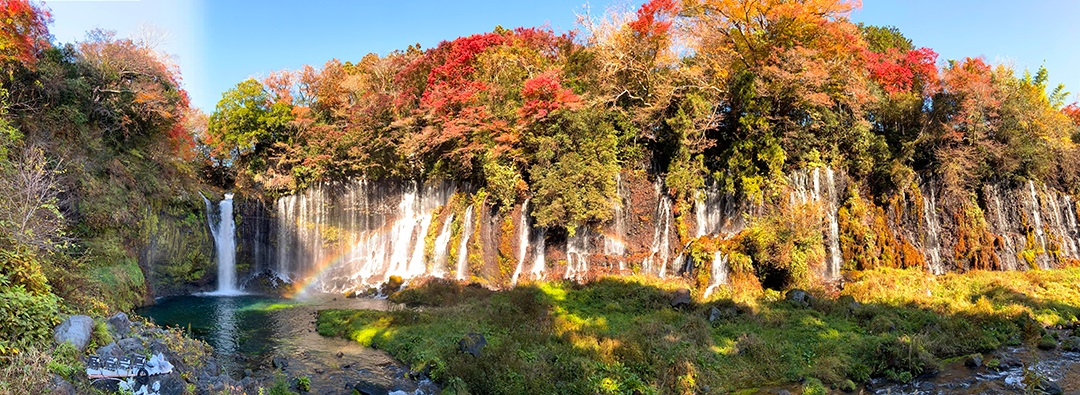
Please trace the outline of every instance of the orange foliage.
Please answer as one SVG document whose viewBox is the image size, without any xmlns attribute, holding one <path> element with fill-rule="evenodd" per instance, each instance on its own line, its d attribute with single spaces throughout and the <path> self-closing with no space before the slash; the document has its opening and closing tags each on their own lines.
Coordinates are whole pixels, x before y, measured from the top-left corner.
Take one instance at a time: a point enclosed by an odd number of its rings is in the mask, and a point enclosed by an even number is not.
<svg viewBox="0 0 1080 395">
<path fill-rule="evenodd" d="M 0 62 L 4 63 L 15 61 L 27 66 L 33 66 L 36 62 L 37 53 L 43 49 L 49 46 L 47 25 L 53 21 L 50 12 L 25 0 L 0 0 Z"/>
</svg>

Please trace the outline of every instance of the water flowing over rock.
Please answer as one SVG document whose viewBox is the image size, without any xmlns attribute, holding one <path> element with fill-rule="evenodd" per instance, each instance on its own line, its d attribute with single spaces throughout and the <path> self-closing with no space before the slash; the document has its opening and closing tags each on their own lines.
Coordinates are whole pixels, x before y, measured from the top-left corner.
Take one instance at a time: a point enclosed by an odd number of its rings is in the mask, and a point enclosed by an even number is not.
<svg viewBox="0 0 1080 395">
<path fill-rule="evenodd" d="M 588 228 L 582 227 L 573 235 L 568 237 L 566 245 L 566 256 L 567 266 L 564 278 L 574 280 L 584 280 L 588 272 L 588 244 L 590 236 Z"/>
<path fill-rule="evenodd" d="M 616 178 L 617 196 L 611 204 L 612 218 L 604 223 L 583 224 L 572 237 L 561 229 L 535 228 L 531 217 L 534 201 L 526 199 L 508 208 L 482 203 L 465 206 L 475 196 L 447 182 L 359 181 L 319 185 L 297 195 L 282 197 L 268 207 L 248 201 L 238 201 L 240 267 L 248 268 L 247 276 L 271 271 L 278 277 L 317 291 L 346 292 L 376 286 L 395 274 L 406 281 L 420 277 L 448 277 L 486 282 L 495 287 L 511 286 L 525 279 L 567 278 L 582 282 L 604 273 L 625 273 L 629 270 L 652 276 L 686 275 L 700 266 L 708 278 L 705 293 L 712 294 L 729 281 L 729 257 L 722 252 L 714 253 L 709 262 L 692 262 L 685 250 L 692 247 L 676 235 L 677 226 L 687 226 L 691 244 L 703 237 L 716 244 L 736 235 L 769 208 L 728 192 L 713 183 L 696 192 L 681 225 L 674 219 L 675 201 L 666 193 L 661 177 L 627 172 Z M 1080 225 L 1075 198 L 1037 182 L 986 184 L 971 201 L 957 202 L 935 177 L 914 177 L 909 187 L 900 189 L 888 205 L 867 211 L 862 218 L 847 217 L 846 221 L 885 221 L 876 231 L 895 240 L 889 249 L 908 265 L 923 265 L 933 273 L 970 269 L 987 263 L 966 261 L 962 253 L 961 230 L 986 232 L 980 254 L 995 256 L 992 268 L 1015 270 L 1056 267 L 1080 258 Z M 838 280 L 844 259 L 840 236 L 847 233 L 837 214 L 851 192 L 845 173 L 821 166 L 789 173 L 786 199 L 790 205 L 804 205 L 820 215 L 824 260 L 812 264 L 824 280 Z M 976 225 L 959 223 L 967 213 L 975 213 Z M 212 213 L 211 223 L 221 223 L 221 217 Z M 868 205 L 874 201 L 865 196 L 859 204 Z M 214 225 L 215 238 L 222 236 Z"/>
<path fill-rule="evenodd" d="M 517 265 L 511 280 L 512 285 L 517 284 L 524 267 L 529 245 L 529 234 L 528 207 L 529 199 L 526 199 L 521 206 L 521 212 L 518 224 L 518 242 Z"/>
<path fill-rule="evenodd" d="M 941 220 L 942 214 L 939 210 L 937 201 L 940 194 L 939 189 L 933 182 L 925 187 L 926 191 L 924 194 L 923 215 L 925 222 L 925 230 L 923 247 L 927 256 L 927 261 L 930 271 L 935 274 L 940 274 L 944 272 L 942 259 L 940 251 L 942 243 L 941 238 Z"/>
<path fill-rule="evenodd" d="M 545 255 L 546 245 L 546 228 L 540 228 L 534 233 L 535 235 L 532 243 L 534 250 L 534 261 L 533 266 L 530 272 L 534 279 L 542 279 L 544 272 L 546 269 L 546 259 Z"/>
<path fill-rule="evenodd" d="M 458 249 L 456 272 L 457 280 L 463 280 L 467 279 L 468 261 L 468 243 L 473 231 L 473 227 L 474 221 L 473 217 L 474 211 L 474 206 L 470 205 L 466 210 L 463 219 L 463 228 Z"/>
<path fill-rule="evenodd" d="M 642 262 L 642 269 L 644 273 L 655 274 L 661 278 L 665 277 L 671 249 L 672 205 L 672 199 L 663 192 L 663 186 L 661 181 L 658 177 L 654 185 L 654 189 L 658 200 L 655 216 L 655 226 L 653 234 L 653 241 L 650 255 Z"/>
<path fill-rule="evenodd" d="M 275 204 L 276 226 L 276 273 L 281 279 L 305 282 L 315 289 L 324 292 L 345 292 L 377 284 L 394 275 L 409 279 L 429 273 L 440 273 L 438 269 L 429 269 L 425 257 L 425 238 L 436 210 L 445 205 L 457 187 L 450 183 L 435 183 L 420 185 L 415 182 L 374 182 L 359 180 L 346 183 L 318 185 L 301 194 L 279 198 Z"/>
<path fill-rule="evenodd" d="M 839 241 L 839 228 L 837 216 L 839 205 L 839 190 L 834 170 L 830 168 L 814 168 L 795 172 L 788 177 L 791 190 L 789 198 L 792 206 L 800 204 L 817 203 L 825 220 L 824 239 L 827 255 L 823 276 L 828 279 L 835 279 L 839 277 L 842 259 Z"/>
<path fill-rule="evenodd" d="M 710 282 L 704 293 L 704 298 L 710 296 L 720 286 L 728 283 L 728 274 L 729 270 L 728 263 L 728 257 L 721 251 L 714 252 L 714 258 L 711 263 Z"/>
<path fill-rule="evenodd" d="M 449 242 L 452 235 L 451 233 L 454 216 L 451 212 L 444 222 L 440 231 L 434 242 L 432 270 L 431 274 L 436 277 L 444 277 L 447 272 L 446 266 L 448 261 L 448 254 Z"/>
<path fill-rule="evenodd" d="M 216 292 L 222 294 L 238 293 L 235 262 L 236 248 L 236 232 L 233 214 L 233 194 L 227 193 L 218 205 L 218 210 L 215 216 L 210 201 L 204 195 L 203 199 L 206 206 L 208 222 L 214 241 L 216 256 L 218 283 Z M 212 221 L 216 217 L 219 221 Z"/>
<path fill-rule="evenodd" d="M 627 237 L 626 215 L 628 211 L 625 208 L 629 199 L 630 192 L 625 184 L 623 183 L 621 174 L 616 174 L 616 183 L 617 199 L 614 201 L 612 209 L 613 215 L 610 228 L 604 235 L 603 240 L 603 254 L 617 259 L 620 271 L 626 270 L 626 261 L 625 256 L 627 252 L 627 247 L 625 241 Z"/>
</svg>

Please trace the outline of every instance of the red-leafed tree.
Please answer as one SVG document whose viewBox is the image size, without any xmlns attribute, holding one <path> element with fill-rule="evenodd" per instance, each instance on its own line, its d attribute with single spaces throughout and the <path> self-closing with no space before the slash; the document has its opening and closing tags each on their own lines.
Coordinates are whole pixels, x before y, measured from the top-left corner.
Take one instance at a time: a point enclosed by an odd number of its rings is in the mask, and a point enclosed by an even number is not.
<svg viewBox="0 0 1080 395">
<path fill-rule="evenodd" d="M 36 61 L 37 53 L 49 46 L 49 34 L 47 26 L 52 20 L 50 12 L 42 7 L 34 4 L 27 0 L 0 0 L 0 63 L 18 62 L 31 67 Z"/>
<path fill-rule="evenodd" d="M 525 122 L 530 122 L 538 120 L 559 109 L 577 107 L 582 100 L 571 90 L 562 86 L 561 79 L 557 70 L 549 70 L 524 82 L 522 92 L 524 103 L 519 111 L 521 119 Z"/>
<path fill-rule="evenodd" d="M 913 91 L 920 94 L 931 91 L 935 88 L 938 82 L 938 75 L 936 61 L 938 54 L 932 50 L 926 47 L 907 51 L 891 48 L 883 53 L 867 52 L 868 66 L 871 77 L 889 94 Z"/>
</svg>

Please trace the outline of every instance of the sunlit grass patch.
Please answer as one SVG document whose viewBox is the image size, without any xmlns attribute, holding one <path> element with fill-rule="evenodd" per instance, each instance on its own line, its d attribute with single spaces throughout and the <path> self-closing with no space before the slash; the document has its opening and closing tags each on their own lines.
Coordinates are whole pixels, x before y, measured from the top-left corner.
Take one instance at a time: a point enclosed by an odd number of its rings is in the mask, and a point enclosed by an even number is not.
<svg viewBox="0 0 1080 395">
<path fill-rule="evenodd" d="M 690 284 L 643 278 L 603 278 L 584 285 L 565 282 L 537 282 L 494 293 L 475 291 L 463 286 L 436 282 L 412 291 L 404 300 L 424 302 L 422 311 L 322 311 L 318 320 L 320 334 L 345 337 L 386 350 L 416 369 L 429 372 L 437 381 L 478 393 L 730 393 L 741 389 L 792 383 L 813 377 L 831 386 L 864 381 L 876 376 L 903 382 L 938 369 L 942 360 L 1013 344 L 1037 341 L 1045 334 L 1044 326 L 1072 321 L 1080 310 L 1077 269 L 1039 272 L 974 272 L 933 277 L 919 270 L 886 269 L 853 273 L 839 299 L 830 299 L 822 290 L 810 290 L 816 297 L 808 308 L 785 300 L 782 292 L 751 289 L 752 296 L 722 290 L 727 297 L 672 308 L 674 291 Z M 468 333 L 482 334 L 488 342 L 479 358 L 459 351 L 457 342 Z M 723 313 L 709 321 L 714 306 Z"/>
</svg>

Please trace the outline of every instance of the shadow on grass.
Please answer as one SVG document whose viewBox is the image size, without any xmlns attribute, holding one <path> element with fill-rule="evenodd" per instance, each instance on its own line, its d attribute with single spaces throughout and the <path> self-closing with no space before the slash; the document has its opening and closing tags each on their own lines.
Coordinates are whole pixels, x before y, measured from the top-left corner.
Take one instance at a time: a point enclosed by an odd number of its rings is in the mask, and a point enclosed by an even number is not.
<svg viewBox="0 0 1080 395">
<path fill-rule="evenodd" d="M 1040 322 L 1066 322 L 1080 313 L 1073 301 L 1041 300 L 1000 285 L 972 287 L 952 309 L 941 303 L 858 303 L 849 298 L 834 300 L 818 296 L 807 306 L 783 300 L 758 300 L 751 306 L 724 299 L 672 307 L 676 290 L 623 278 L 603 278 L 584 285 L 557 282 L 529 284 L 494 293 L 439 280 L 401 293 L 393 298 L 412 307 L 392 312 L 328 310 L 319 313 L 318 330 L 324 336 L 342 336 L 385 350 L 452 390 L 464 389 L 474 393 L 627 393 L 725 393 L 741 389 L 798 382 L 813 377 L 834 385 L 882 376 L 898 381 L 936 372 L 942 359 L 1039 339 L 1045 332 Z M 460 351 L 457 343 L 468 333 L 481 333 L 487 342 L 479 358 Z"/>
</svg>

